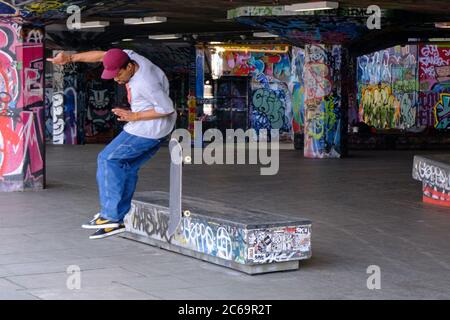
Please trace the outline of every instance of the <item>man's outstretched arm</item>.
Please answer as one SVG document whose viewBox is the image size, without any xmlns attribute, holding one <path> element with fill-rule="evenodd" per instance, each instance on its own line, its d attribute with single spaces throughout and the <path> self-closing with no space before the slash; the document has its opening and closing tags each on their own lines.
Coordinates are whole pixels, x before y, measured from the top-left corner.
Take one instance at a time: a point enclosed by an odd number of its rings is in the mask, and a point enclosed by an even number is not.
<svg viewBox="0 0 450 320">
<path fill-rule="evenodd" d="M 64 65 L 68 63 L 77 62 L 93 63 L 98 62 L 102 62 L 104 56 L 106 52 L 104 51 L 91 51 L 73 54 L 69 54 L 63 51 L 59 53 L 53 58 L 47 58 L 47 61 L 60 65 Z"/>
</svg>

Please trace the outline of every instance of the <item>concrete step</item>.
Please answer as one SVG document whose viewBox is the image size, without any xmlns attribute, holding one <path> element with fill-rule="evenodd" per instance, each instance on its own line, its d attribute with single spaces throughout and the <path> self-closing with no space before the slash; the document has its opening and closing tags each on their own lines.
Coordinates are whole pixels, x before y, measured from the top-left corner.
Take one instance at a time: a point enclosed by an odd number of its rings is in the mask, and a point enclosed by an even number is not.
<svg viewBox="0 0 450 320">
<path fill-rule="evenodd" d="M 190 216 L 184 216 L 175 234 L 169 237 L 167 233 L 169 222 L 169 193 L 155 191 L 151 192 L 136 193 L 132 203 L 132 207 L 125 219 L 126 231 L 122 237 L 146 243 L 155 246 L 251 274 L 298 269 L 300 260 L 311 258 L 311 221 L 304 219 L 294 219 L 280 215 L 262 211 L 249 209 L 243 210 L 228 204 L 219 202 L 190 197 L 183 197 L 182 209 L 190 212 Z"/>
</svg>

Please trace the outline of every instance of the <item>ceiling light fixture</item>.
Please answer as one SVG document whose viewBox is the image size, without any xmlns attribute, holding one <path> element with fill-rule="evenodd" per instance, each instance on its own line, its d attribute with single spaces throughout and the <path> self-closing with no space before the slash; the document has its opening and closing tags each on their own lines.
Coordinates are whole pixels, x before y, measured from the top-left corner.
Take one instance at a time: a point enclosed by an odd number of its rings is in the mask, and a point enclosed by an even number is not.
<svg viewBox="0 0 450 320">
<path fill-rule="evenodd" d="M 109 26 L 109 21 L 90 21 L 88 22 L 80 23 L 79 25 L 79 29 L 86 29 L 99 28 L 103 28 Z"/>
<path fill-rule="evenodd" d="M 182 36 L 175 34 L 163 34 L 159 35 L 151 35 L 150 34 L 149 39 L 154 40 L 167 40 L 174 39 L 178 39 Z"/>
<path fill-rule="evenodd" d="M 162 23 L 167 21 L 167 19 L 166 17 L 162 17 L 152 16 L 154 17 L 135 18 L 128 18 L 124 19 L 124 24 L 131 25 L 149 24 Z"/>
<path fill-rule="evenodd" d="M 279 36 L 268 32 L 257 32 L 253 33 L 254 38 L 255 37 L 264 38 L 270 38 L 277 37 Z"/>
<path fill-rule="evenodd" d="M 450 22 L 437 22 L 436 24 L 435 22 L 435 27 L 438 28 L 449 28 L 450 30 Z"/>
<path fill-rule="evenodd" d="M 265 53 L 278 54 L 282 53 L 283 54 L 288 53 L 290 46 L 286 44 L 278 45 L 274 46 L 254 45 L 245 46 L 235 45 L 229 45 L 223 44 L 225 45 L 216 45 L 209 47 L 214 49 L 218 52 L 232 51 L 235 52 L 254 52 Z"/>
<path fill-rule="evenodd" d="M 321 2 L 316 2 L 300 3 L 289 5 L 284 6 L 284 10 L 287 11 L 293 11 L 297 12 L 308 11 L 312 11 L 325 10 L 336 9 L 340 6 L 338 2 L 324 1 L 319 1 Z"/>
<path fill-rule="evenodd" d="M 450 38 L 429 38 L 428 41 L 433 42 L 449 42 L 450 40 Z"/>
<path fill-rule="evenodd" d="M 127 38 L 120 40 L 123 42 L 127 42 L 135 40 L 131 38 Z"/>
</svg>

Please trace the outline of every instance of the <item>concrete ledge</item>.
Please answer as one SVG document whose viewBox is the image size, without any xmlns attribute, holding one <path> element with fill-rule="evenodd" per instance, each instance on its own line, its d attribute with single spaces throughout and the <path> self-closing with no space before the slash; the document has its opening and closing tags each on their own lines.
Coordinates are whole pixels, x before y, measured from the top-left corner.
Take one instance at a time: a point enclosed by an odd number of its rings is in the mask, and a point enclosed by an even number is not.
<svg viewBox="0 0 450 320">
<path fill-rule="evenodd" d="M 423 201 L 427 203 L 443 206 L 450 206 L 450 155 L 433 155 L 431 156 L 414 156 L 412 177 L 414 179 L 422 182 L 423 197 Z"/>
<path fill-rule="evenodd" d="M 145 243 L 250 274 L 255 274 L 298 269 L 300 260 L 311 258 L 311 221 L 303 219 L 291 219 L 287 217 L 257 210 L 241 210 L 223 203 L 188 197 L 183 197 L 183 209 L 191 212 L 190 217 L 183 217 L 180 225 L 173 236 L 167 237 L 169 214 L 168 202 L 169 194 L 164 192 L 147 192 L 136 194 L 132 204 L 132 208 L 125 219 L 126 231 L 121 237 Z"/>
</svg>

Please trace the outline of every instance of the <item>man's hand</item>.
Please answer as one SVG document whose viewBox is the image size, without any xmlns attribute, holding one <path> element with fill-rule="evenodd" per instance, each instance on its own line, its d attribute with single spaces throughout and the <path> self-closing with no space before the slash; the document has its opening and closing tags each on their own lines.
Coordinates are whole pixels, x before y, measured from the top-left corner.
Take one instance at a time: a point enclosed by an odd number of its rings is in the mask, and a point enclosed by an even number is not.
<svg viewBox="0 0 450 320">
<path fill-rule="evenodd" d="M 71 59 L 71 55 L 64 52 L 60 52 L 53 58 L 47 58 L 47 61 L 51 62 L 54 64 L 60 65 L 64 65 L 69 63 L 72 62 Z"/>
<path fill-rule="evenodd" d="M 117 108 L 113 108 L 112 111 L 118 118 L 119 121 L 125 121 L 129 122 L 131 121 L 135 121 L 139 120 L 138 117 L 138 113 L 136 112 L 131 112 L 133 111 Z"/>
</svg>

